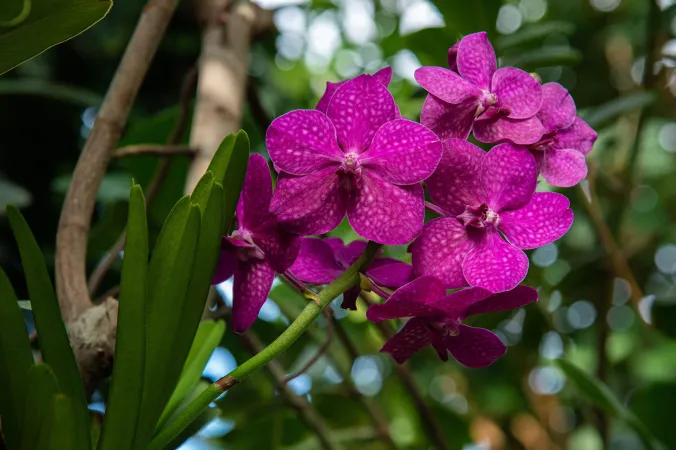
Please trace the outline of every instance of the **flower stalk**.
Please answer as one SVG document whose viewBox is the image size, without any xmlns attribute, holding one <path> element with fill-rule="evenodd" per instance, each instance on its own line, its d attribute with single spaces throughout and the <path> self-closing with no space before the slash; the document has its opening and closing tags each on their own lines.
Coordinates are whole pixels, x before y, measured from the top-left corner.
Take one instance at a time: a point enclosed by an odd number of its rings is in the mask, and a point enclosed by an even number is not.
<svg viewBox="0 0 676 450">
<path fill-rule="evenodd" d="M 239 383 L 275 358 L 287 349 L 297 340 L 332 301 L 350 288 L 359 284 L 360 280 L 360 272 L 370 265 L 383 245 L 370 241 L 364 251 L 358 259 L 334 281 L 318 293 L 319 303 L 309 302 L 299 315 L 281 335 L 264 349 L 238 367 L 221 379 L 212 384 L 189 405 L 183 410 L 179 416 L 158 434 L 154 438 L 148 446 L 148 450 L 158 450 L 163 448 L 186 427 L 205 409 L 222 394 L 235 384 Z"/>
</svg>

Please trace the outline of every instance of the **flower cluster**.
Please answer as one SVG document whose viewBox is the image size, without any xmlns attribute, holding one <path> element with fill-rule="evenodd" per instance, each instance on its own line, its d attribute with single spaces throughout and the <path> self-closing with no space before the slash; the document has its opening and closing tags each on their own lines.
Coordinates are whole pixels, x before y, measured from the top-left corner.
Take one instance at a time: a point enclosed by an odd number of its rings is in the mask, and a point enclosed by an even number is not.
<svg viewBox="0 0 676 450">
<path fill-rule="evenodd" d="M 504 344 L 490 331 L 465 325 L 461 322 L 471 315 L 518 308 L 538 299 L 535 289 L 520 285 L 529 270 L 525 250 L 544 246 L 562 237 L 573 223 L 573 214 L 567 197 L 557 192 L 536 192 L 539 175 L 552 186 L 572 187 L 586 176 L 585 155 L 591 151 L 597 134 L 576 114 L 575 104 L 567 90 L 557 83 L 540 84 L 534 76 L 514 67 L 497 68 L 497 59 L 485 32 L 468 35 L 449 49 L 448 68 L 422 66 L 414 76 L 427 94 L 418 123 L 403 118 L 388 88 L 392 73 L 389 68 L 339 83 L 329 83 L 315 110 L 294 110 L 274 120 L 267 131 L 265 145 L 279 175 L 274 193 L 267 163 L 260 155 L 252 155 L 237 211 L 238 229 L 223 240 L 221 259 L 214 283 L 234 275 L 233 323 L 235 331 L 244 332 L 254 321 L 277 272 L 299 283 L 322 285 L 332 283 L 365 249 L 366 241 L 343 242 L 336 238 L 310 238 L 334 230 L 345 217 L 358 236 L 381 244 L 410 246 L 412 264 L 379 255 L 363 274 L 386 302 L 368 307 L 368 320 L 411 318 L 382 349 L 400 363 L 430 344 L 445 362 L 449 353 L 468 368 L 490 365 L 506 351 Z M 343 308 L 353 309 L 363 286 L 356 285 L 343 294 Z M 471 133 L 477 142 L 496 145 L 485 150 L 467 141 Z M 426 206 L 441 216 L 424 223 Z M 426 205 L 423 183 L 433 203 Z"/>
</svg>

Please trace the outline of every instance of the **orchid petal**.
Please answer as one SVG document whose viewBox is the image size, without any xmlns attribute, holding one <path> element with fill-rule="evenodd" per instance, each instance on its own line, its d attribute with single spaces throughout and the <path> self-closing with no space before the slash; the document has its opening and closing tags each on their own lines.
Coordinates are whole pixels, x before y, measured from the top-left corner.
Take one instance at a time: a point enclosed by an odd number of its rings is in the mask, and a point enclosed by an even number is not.
<svg viewBox="0 0 676 450">
<path fill-rule="evenodd" d="M 576 117 L 571 126 L 558 132 L 556 137 L 558 141 L 555 145 L 558 148 L 567 148 L 579 150 L 581 152 L 585 155 L 590 152 L 598 136 L 596 132 L 583 120 L 579 117 Z"/>
<path fill-rule="evenodd" d="M 467 205 L 477 206 L 484 202 L 484 194 L 480 177 L 482 161 L 486 153 L 478 147 L 466 141 L 455 139 L 443 140 L 443 154 L 435 173 L 424 182 L 434 203 L 451 215 L 456 216 L 462 213 Z"/>
<path fill-rule="evenodd" d="M 459 74 L 465 79 L 484 90 L 489 90 L 491 79 L 497 68 L 497 63 L 494 50 L 487 37 L 486 32 L 480 32 L 465 36 L 459 43 L 457 53 L 457 66 Z"/>
<path fill-rule="evenodd" d="M 268 128 L 266 135 L 266 145 L 271 158 L 275 165 L 283 171 L 293 175 L 306 175 L 331 165 L 338 164 L 345 156 L 337 145 L 336 131 L 330 120 L 321 112 L 314 110 L 294 110 L 275 119 Z"/>
<path fill-rule="evenodd" d="M 535 143 L 540 140 L 545 131 L 540 121 L 537 117 L 534 116 L 523 120 L 506 117 L 501 117 L 489 119 L 480 119 L 475 121 L 473 127 L 474 136 L 479 142 L 488 143 L 495 143 L 508 141 L 520 145 L 526 145 Z"/>
<path fill-rule="evenodd" d="M 551 132 L 567 128 L 571 126 L 576 116 L 576 107 L 572 97 L 568 91 L 558 83 L 553 82 L 542 85 L 542 94 L 543 100 L 542 105 L 537 115 L 547 132 Z"/>
<path fill-rule="evenodd" d="M 382 244 L 393 245 L 402 245 L 411 241 L 421 233 L 424 220 L 424 193 L 421 185 L 396 186 L 383 179 L 378 173 L 363 167 L 361 177 L 361 185 L 355 190 L 354 195 L 347 207 L 348 220 L 355 232 L 362 237 Z"/>
<path fill-rule="evenodd" d="M 236 270 L 238 262 L 237 255 L 231 247 L 226 244 L 222 245 L 218 263 L 210 284 L 215 285 L 227 280 L 228 279 L 233 276 Z"/>
<path fill-rule="evenodd" d="M 326 82 L 326 87 L 325 91 L 323 95 L 318 102 L 315 109 L 325 114 L 326 114 L 330 101 L 338 88 L 348 80 L 336 82 Z"/>
<path fill-rule="evenodd" d="M 420 237 L 412 245 L 412 262 L 416 274 L 421 276 L 426 275 L 432 275 L 442 280 L 448 288 L 456 288 L 467 286 L 462 270 L 462 263 L 468 253 L 473 249 L 475 244 L 468 235 L 468 229 L 461 225 L 455 217 L 451 218 L 438 218 L 431 221 L 426 224 Z"/>
<path fill-rule="evenodd" d="M 343 293 L 343 300 L 341 303 L 341 308 L 344 309 L 355 311 L 357 310 L 356 302 L 361 292 L 361 287 L 358 285 L 351 287 Z"/>
<path fill-rule="evenodd" d="M 541 157 L 540 172 L 545 180 L 551 185 L 561 187 L 571 187 L 577 184 L 587 176 L 587 167 L 585 157 L 581 152 L 575 149 L 549 148 L 542 152 L 536 151 L 535 155 Z"/>
<path fill-rule="evenodd" d="M 506 353 L 507 349 L 498 336 L 488 330 L 481 328 L 476 328 L 461 324 L 458 336 L 445 336 L 444 341 L 448 349 L 454 358 L 461 364 L 471 368 L 482 368 L 490 365 Z"/>
<path fill-rule="evenodd" d="M 449 48 L 447 57 L 449 69 L 455 72 L 458 72 L 457 61 L 457 55 L 460 42 L 456 42 L 453 46 Z"/>
<path fill-rule="evenodd" d="M 304 282 L 317 285 L 328 284 L 335 280 L 342 273 L 342 269 L 337 263 L 332 248 L 324 240 L 315 238 L 303 238 L 301 247 L 297 258 L 289 270 L 293 274 L 299 279 Z"/>
<path fill-rule="evenodd" d="M 401 364 L 407 360 L 415 353 L 423 349 L 432 343 L 431 335 L 426 326 L 426 322 L 424 318 L 411 318 L 399 332 L 387 341 L 380 351 L 384 353 L 389 353 L 397 363 Z"/>
<path fill-rule="evenodd" d="M 487 231 L 481 243 L 468 253 L 463 263 L 463 273 L 467 282 L 470 286 L 483 288 L 495 293 L 513 289 L 524 279 L 527 273 L 529 264 L 528 259 L 522 250 L 508 243 L 495 231 Z"/>
<path fill-rule="evenodd" d="M 538 299 L 538 293 L 536 289 L 528 286 L 520 285 L 509 291 L 493 294 L 484 299 L 471 304 L 466 305 L 460 316 L 460 320 L 464 320 L 467 317 L 485 313 L 506 311 L 516 309 L 537 301 Z"/>
<path fill-rule="evenodd" d="M 268 210 L 269 205 L 272 195 L 272 180 L 268 164 L 264 157 L 258 154 L 252 154 L 249 159 L 248 166 L 237 207 L 237 217 L 240 228 L 243 228 L 252 231 L 265 224 L 271 219 L 271 215 Z"/>
<path fill-rule="evenodd" d="M 344 217 L 346 209 L 345 201 L 341 193 L 338 175 L 333 167 L 328 167 L 312 174 L 300 177 L 294 177 L 283 172 L 278 176 L 277 185 L 270 206 L 270 210 L 286 230 L 299 235 L 315 235 L 327 232 L 338 226 Z"/>
<path fill-rule="evenodd" d="M 542 104 L 542 87 L 534 77 L 522 70 L 510 67 L 505 67 L 496 71 L 492 79 L 492 92 L 497 95 L 497 108 L 506 109 L 509 111 L 508 117 L 512 119 L 526 119 L 532 117 L 539 111 Z"/>
<path fill-rule="evenodd" d="M 391 81 L 393 72 L 391 67 L 386 67 L 381 69 L 372 75 L 374 79 L 380 83 L 387 88 Z"/>
<path fill-rule="evenodd" d="M 533 155 L 524 148 L 520 148 L 507 144 L 502 144 L 492 148 L 483 159 L 481 170 L 481 181 L 485 189 L 487 205 L 494 211 L 498 212 L 509 209 L 519 208 L 527 204 L 535 191 L 537 183 L 537 165 Z"/>
<path fill-rule="evenodd" d="M 345 270 L 356 261 L 356 260 L 364 251 L 367 245 L 367 242 L 362 240 L 355 240 L 344 246 L 339 250 L 335 251 L 335 255 L 337 260 L 341 265 Z"/>
<path fill-rule="evenodd" d="M 573 221 L 573 212 L 570 208 L 570 203 L 566 196 L 558 193 L 546 192 L 544 193 L 535 193 L 529 203 L 522 208 L 501 213 L 498 228 L 507 238 L 512 245 L 522 249 L 534 249 L 548 244 L 562 237 L 569 229 Z"/>
<path fill-rule="evenodd" d="M 395 289 L 400 287 L 414 279 L 413 266 L 404 262 L 390 258 L 377 258 L 365 272 L 378 286 Z"/>
<path fill-rule="evenodd" d="M 367 319 L 373 322 L 378 322 L 383 320 L 407 317 L 435 315 L 435 310 L 428 305 L 446 294 L 446 290 L 442 281 L 432 276 L 424 276 L 406 284 L 394 292 L 384 303 L 371 305 L 366 312 Z"/>
<path fill-rule="evenodd" d="M 436 168 L 442 153 L 441 144 L 438 137 L 431 131 L 418 123 L 403 119 L 397 119 L 383 125 L 374 136 L 371 146 L 362 156 L 360 160 L 363 165 L 371 168 L 387 181 L 397 185 L 418 183 L 429 177 Z"/>
<path fill-rule="evenodd" d="M 353 152 L 360 153 L 368 148 L 377 130 L 384 124 L 396 118 L 396 108 L 394 100 L 388 89 L 369 75 L 362 75 L 341 85 L 332 98 L 327 111 L 327 115 L 333 123 L 337 133 L 338 141 L 345 153 Z"/>
<path fill-rule="evenodd" d="M 276 223 L 273 225 L 256 231 L 253 235 L 253 241 L 263 252 L 266 259 L 275 272 L 282 273 L 291 267 L 298 255 L 301 245 L 301 237 L 284 230 Z"/>
<path fill-rule="evenodd" d="M 416 81 L 429 93 L 448 103 L 454 104 L 458 104 L 468 100 L 478 101 L 481 94 L 481 90 L 471 83 L 462 78 L 461 76 L 451 70 L 440 67 L 430 66 L 425 66 L 416 70 L 414 74 Z"/>
<path fill-rule="evenodd" d="M 425 126 L 435 133 L 439 138 L 443 139 L 454 138 L 464 140 L 469 136 L 479 105 L 474 99 L 469 99 L 456 105 L 445 102 L 431 94 L 428 94 L 422 108 L 420 119 L 421 124 Z"/>
<path fill-rule="evenodd" d="M 274 271 L 265 260 L 256 260 L 240 264 L 235 272 L 233 291 L 232 326 L 235 333 L 243 333 L 254 323 L 263 304 L 266 301 L 274 279 Z"/>
</svg>

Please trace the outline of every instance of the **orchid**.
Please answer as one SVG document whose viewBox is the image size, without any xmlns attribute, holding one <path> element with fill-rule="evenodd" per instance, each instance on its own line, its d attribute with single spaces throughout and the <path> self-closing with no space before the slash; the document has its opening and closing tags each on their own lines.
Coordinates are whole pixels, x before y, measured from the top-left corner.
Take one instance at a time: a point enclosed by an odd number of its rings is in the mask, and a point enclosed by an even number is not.
<svg viewBox="0 0 676 450">
<path fill-rule="evenodd" d="M 537 291 L 531 287 L 519 286 L 508 292 L 494 294 L 482 288 L 469 288 L 460 290 L 447 295 L 445 284 L 433 276 L 423 276 L 401 287 L 385 303 L 371 305 L 366 312 L 368 320 L 375 322 L 384 320 L 411 317 L 401 330 L 384 345 L 381 351 L 388 353 L 399 363 L 403 363 L 415 353 L 429 345 L 433 346 L 442 360 L 448 361 L 448 351 L 459 363 L 472 368 L 486 367 L 506 353 L 506 347 L 497 335 L 488 330 L 461 324 L 468 317 L 482 313 L 512 310 L 537 301 Z"/>
<path fill-rule="evenodd" d="M 350 80 L 344 80 L 337 82 L 331 82 L 327 81 L 326 88 L 324 93 L 318 102 L 315 109 L 326 114 L 327 112 L 330 101 L 338 88 Z M 372 75 L 373 78 L 387 88 L 389 86 L 392 76 L 392 69 L 389 67 L 385 67 Z"/>
<path fill-rule="evenodd" d="M 539 141 L 529 146 L 530 150 L 536 158 L 540 172 L 545 180 L 552 185 L 562 187 L 570 187 L 580 182 L 587 174 L 585 155 L 590 152 L 597 137 L 596 132 L 576 114 L 576 109 L 574 101 L 566 89 L 558 83 L 547 83 L 542 86 L 543 103 L 537 116 L 545 128 L 545 133 Z"/>
<path fill-rule="evenodd" d="M 357 240 L 345 245 L 341 239 L 337 238 L 318 239 L 314 238 L 304 238 L 297 258 L 289 271 L 301 281 L 316 285 L 328 284 L 332 282 L 350 266 L 354 263 L 366 247 L 366 242 Z M 366 275 L 379 286 L 395 289 L 407 283 L 413 279 L 413 270 L 411 265 L 397 259 L 380 257 L 375 259 L 366 271 Z M 358 284 L 343 294 L 342 308 L 356 310 L 356 301 L 361 289 Z"/>
<path fill-rule="evenodd" d="M 551 243 L 564 235 L 572 224 L 573 214 L 566 197 L 555 192 L 536 193 L 537 169 L 535 158 L 528 152 L 508 144 L 498 145 L 487 153 L 469 142 L 449 138 L 444 143 L 444 154 L 437 170 L 426 182 L 431 198 L 447 215 L 427 222 L 422 234 L 412 245 L 412 262 L 417 275 L 437 275 L 450 289 L 465 286 L 481 287 L 492 292 L 501 292 L 513 289 L 525 278 L 529 263 L 523 249 L 532 249 Z"/>
<path fill-rule="evenodd" d="M 254 154 L 249 157 L 248 168 L 236 212 L 239 227 L 228 237 L 223 237 L 219 262 L 211 284 L 218 284 L 234 275 L 232 319 L 234 332 L 241 333 L 245 331 L 252 325 L 268 295 L 276 273 L 282 273 L 292 265 L 300 249 L 301 238 L 282 229 L 275 218 L 268 210 L 272 194 L 272 180 L 266 160 L 258 154 Z"/>
<path fill-rule="evenodd" d="M 449 50 L 449 69 L 438 67 L 422 67 L 415 72 L 415 79 L 429 93 L 421 113 L 421 123 L 431 129 L 441 138 L 451 138 L 466 139 L 472 129 L 477 141 L 489 143 L 508 141 L 517 144 L 532 144 L 540 139 L 545 130 L 536 115 L 542 103 L 542 90 L 540 84 L 529 74 L 519 69 L 508 67 L 498 69 L 495 53 L 485 32 L 467 35 Z"/>
<path fill-rule="evenodd" d="M 362 237 L 383 244 L 406 244 L 421 233 L 424 217 L 424 195 L 420 183 L 433 173 L 441 156 L 441 144 L 436 135 L 420 124 L 399 117 L 395 102 L 385 86 L 371 75 L 362 75 L 339 86 L 331 97 L 325 113 L 317 110 L 295 110 L 275 119 L 267 130 L 266 139 L 269 154 L 276 167 L 282 171 L 269 209 L 287 230 L 300 235 L 324 234 L 336 227 L 346 214 L 353 229 Z"/>
</svg>

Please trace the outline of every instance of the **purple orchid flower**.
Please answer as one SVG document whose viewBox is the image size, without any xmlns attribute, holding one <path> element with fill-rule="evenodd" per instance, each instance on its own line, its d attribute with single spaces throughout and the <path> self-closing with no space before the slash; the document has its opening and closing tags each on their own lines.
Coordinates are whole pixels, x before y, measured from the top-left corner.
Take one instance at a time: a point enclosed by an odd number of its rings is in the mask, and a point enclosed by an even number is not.
<svg viewBox="0 0 676 450">
<path fill-rule="evenodd" d="M 249 157 L 248 168 L 236 211 L 239 228 L 228 237 L 224 237 L 222 241 L 220 259 L 211 284 L 218 284 L 234 275 L 232 319 L 234 332 L 243 333 L 252 325 L 268 295 L 276 272 L 281 274 L 292 265 L 298 254 L 302 242 L 301 238 L 282 229 L 274 217 L 268 210 L 272 195 L 272 180 L 267 162 L 261 155 L 254 154 Z"/>
<path fill-rule="evenodd" d="M 421 123 L 431 129 L 441 138 L 466 139 L 472 129 L 477 140 L 488 143 L 508 141 L 517 144 L 532 144 L 540 139 L 545 130 L 536 115 L 542 103 L 542 90 L 540 84 L 528 73 L 512 67 L 498 69 L 495 53 L 485 32 L 467 35 L 449 50 L 449 69 L 438 67 L 422 67 L 415 72 L 415 79 L 429 93 L 421 113 Z"/>
<path fill-rule="evenodd" d="M 330 101 L 339 87 L 350 80 L 344 80 L 337 82 L 326 82 L 326 89 L 323 95 L 317 104 L 315 109 L 326 114 L 327 112 Z M 373 78 L 387 88 L 389 86 L 392 76 L 392 69 L 389 67 L 385 67 L 372 75 Z"/>
<path fill-rule="evenodd" d="M 444 283 L 432 276 L 424 276 L 409 283 L 397 290 L 385 303 L 372 305 L 368 309 L 366 314 L 369 321 L 375 322 L 384 320 L 411 317 L 401 330 L 385 344 L 381 351 L 388 353 L 400 364 L 410 358 L 413 354 L 429 345 L 433 346 L 442 361 L 448 361 L 448 351 L 460 363 L 471 368 L 487 367 L 504 354 L 507 349 L 498 336 L 486 329 L 471 327 L 461 323 L 469 316 L 491 312 L 512 310 L 537 301 L 537 291 L 531 287 L 519 286 L 508 292 L 495 294 L 480 288 L 471 288 L 463 289 L 447 295 Z"/>
<path fill-rule="evenodd" d="M 332 282 L 354 263 L 363 252 L 367 243 L 363 241 L 354 241 L 346 245 L 338 238 L 328 238 L 324 239 L 312 238 L 304 238 L 297 258 L 289 270 L 294 275 L 303 282 L 318 285 L 328 284 Z M 412 266 L 404 262 L 391 258 L 376 258 L 366 271 L 366 275 L 378 285 L 385 288 L 396 289 L 414 279 Z M 342 308 L 356 310 L 356 301 L 362 288 L 358 285 L 351 288 L 343 294 Z"/>
<path fill-rule="evenodd" d="M 555 192 L 536 193 L 537 169 L 535 158 L 528 152 L 508 144 L 498 145 L 487 153 L 474 145 L 461 140 L 449 139 L 444 142 L 444 154 L 437 170 L 426 182 L 431 199 L 448 215 L 428 222 L 421 235 L 412 245 L 412 260 L 414 269 L 418 275 L 433 275 L 444 281 L 449 288 L 468 286 L 480 287 L 493 292 L 501 292 L 513 289 L 525 278 L 528 268 L 528 259 L 522 249 L 533 249 L 550 243 L 565 235 L 574 220 L 567 197 Z"/>
<path fill-rule="evenodd" d="M 275 119 L 267 130 L 266 143 L 271 159 L 281 171 L 270 207 L 271 211 L 288 230 L 299 235 L 315 235 L 327 232 L 339 225 L 346 213 L 351 226 L 360 236 L 379 243 L 395 245 L 404 244 L 414 239 L 422 229 L 424 217 L 424 195 L 420 183 L 433 173 L 441 156 L 441 144 L 436 135 L 420 124 L 404 119 L 397 119 L 396 103 L 386 88 L 371 75 L 362 75 L 341 85 L 332 96 L 325 114 L 317 110 L 295 110 Z"/>
<path fill-rule="evenodd" d="M 597 133 L 577 115 L 574 101 L 566 89 L 558 83 L 547 83 L 542 85 L 543 103 L 537 115 L 545 129 L 545 133 L 539 141 L 529 146 L 530 150 L 536 158 L 540 172 L 545 180 L 552 185 L 562 187 L 571 187 L 580 182 L 587 175 L 587 168 L 585 157 L 591 150 L 597 138 Z"/>
</svg>

